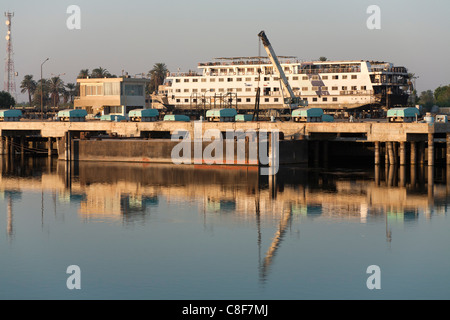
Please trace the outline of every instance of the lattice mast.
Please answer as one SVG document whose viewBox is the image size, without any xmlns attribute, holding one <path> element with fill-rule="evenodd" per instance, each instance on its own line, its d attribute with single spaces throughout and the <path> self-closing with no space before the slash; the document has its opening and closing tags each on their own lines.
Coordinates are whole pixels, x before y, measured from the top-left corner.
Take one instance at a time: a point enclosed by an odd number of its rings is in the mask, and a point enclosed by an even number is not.
<svg viewBox="0 0 450 320">
<path fill-rule="evenodd" d="M 14 17 L 14 13 L 6 12 L 5 11 L 6 23 L 8 30 L 5 38 L 7 41 L 7 45 L 6 47 L 7 53 L 5 65 L 5 71 L 4 90 L 10 93 L 13 98 L 17 99 L 15 79 L 15 75 L 13 55 L 12 39 L 11 28 L 12 21 L 12 17 Z"/>
</svg>

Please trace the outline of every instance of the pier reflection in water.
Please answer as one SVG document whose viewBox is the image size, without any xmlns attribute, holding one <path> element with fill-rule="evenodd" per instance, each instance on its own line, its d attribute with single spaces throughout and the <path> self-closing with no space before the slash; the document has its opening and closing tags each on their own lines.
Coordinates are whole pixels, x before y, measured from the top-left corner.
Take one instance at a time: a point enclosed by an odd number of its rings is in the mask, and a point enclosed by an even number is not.
<svg viewBox="0 0 450 320">
<path fill-rule="evenodd" d="M 290 238 L 287 250 L 292 254 L 292 239 L 297 239 L 300 247 L 313 244 L 308 237 L 300 237 L 300 231 L 305 232 L 304 224 L 313 228 L 316 223 L 333 224 L 350 223 L 383 225 L 384 233 L 376 236 L 382 237 L 391 245 L 396 239 L 396 235 L 392 230 L 392 224 L 417 223 L 422 217 L 429 221 L 433 215 L 446 214 L 449 191 L 449 171 L 444 168 L 429 169 L 425 166 L 377 166 L 373 169 L 360 168 L 334 169 L 281 168 L 276 176 L 260 176 L 256 168 L 230 168 L 114 163 L 81 162 L 70 164 L 50 158 L 30 158 L 17 162 L 2 158 L 0 188 L 6 210 L 6 232 L 9 243 L 15 242 L 16 234 L 15 217 L 24 213 L 15 211 L 15 204 L 23 202 L 29 193 L 41 195 L 41 203 L 26 203 L 35 210 L 40 209 L 42 229 L 45 221 L 68 213 L 67 205 L 75 209 L 77 217 L 83 224 L 102 223 L 125 226 L 139 226 L 158 225 L 168 221 L 174 225 L 181 220 L 185 228 L 197 230 L 200 225 L 206 237 L 204 244 L 196 249 L 214 257 L 221 246 L 238 245 L 233 237 L 238 236 L 243 248 L 251 251 L 238 254 L 230 259 L 239 259 L 243 255 L 257 255 L 254 270 L 262 287 L 270 286 L 272 270 L 276 270 L 277 253 L 282 249 L 286 237 Z M 191 239 L 176 235 L 180 227 L 175 227 L 174 233 L 156 238 L 149 237 L 148 241 L 159 241 L 163 252 L 166 241 L 190 243 Z M 209 248 L 207 241 L 215 235 L 216 229 L 230 229 L 230 238 L 225 237 L 220 243 L 214 242 L 217 248 Z M 214 292 L 214 288 L 210 288 L 198 293 L 199 298 L 232 297 L 231 292 Z M 178 298 L 184 295 L 177 292 L 178 278 L 165 298 Z M 261 289 L 257 296 L 265 298 L 273 296 Z M 206 261 L 188 262 L 195 269 Z M 235 270 L 229 274 L 216 274 L 217 277 L 232 277 Z M 280 268 L 289 268 L 283 256 Z M 241 270 L 248 277 L 253 277 L 250 270 Z M 165 254 L 160 254 L 151 258 L 164 259 Z M 255 296 L 248 287 L 249 295 L 244 297 L 250 298 Z M 195 216 L 188 216 L 194 207 Z M 234 231 L 245 228 L 244 234 Z M 161 297 L 155 293 L 149 297 Z M 287 299 L 296 297 L 283 296 Z M 192 241 L 193 246 L 199 243 Z"/>
</svg>

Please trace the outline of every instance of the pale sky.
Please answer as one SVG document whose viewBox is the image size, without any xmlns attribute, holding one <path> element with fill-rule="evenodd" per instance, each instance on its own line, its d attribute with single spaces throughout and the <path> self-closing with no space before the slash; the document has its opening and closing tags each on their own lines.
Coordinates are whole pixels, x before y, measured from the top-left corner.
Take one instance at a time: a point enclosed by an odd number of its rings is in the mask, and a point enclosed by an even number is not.
<svg viewBox="0 0 450 320">
<path fill-rule="evenodd" d="M 26 97 L 20 94 L 20 84 L 25 74 L 32 74 L 36 80 L 40 79 L 40 64 L 48 57 L 43 69 L 45 78 L 60 74 L 66 83 L 75 82 L 80 69 L 93 69 L 100 66 L 117 75 L 121 75 L 123 69 L 131 75 L 149 71 L 155 63 L 164 62 L 171 72 L 195 70 L 199 62 L 211 61 L 214 57 L 253 56 L 258 54 L 259 46 L 258 32 L 264 30 L 278 55 L 291 55 L 303 60 L 317 60 L 321 55 L 331 60 L 374 60 L 391 62 L 398 66 L 404 66 L 419 77 L 416 81 L 418 92 L 450 84 L 450 0 L 430 0 L 426 1 L 410 0 L 324 0 L 320 1 L 282 0 L 229 0 L 225 1 L 209 0 L 130 0 L 126 1 L 108 0 L 1 0 L 1 10 L 14 12 L 12 30 L 15 70 L 19 75 L 16 79 L 16 89 L 19 94 L 19 101 L 26 101 Z M 81 30 L 68 30 L 66 23 L 70 15 L 66 12 L 69 5 L 79 5 L 81 12 Z M 366 23 L 371 14 L 366 12 L 369 5 L 378 5 L 381 10 L 381 30 L 369 30 Z M 6 26 L 3 21 L 0 28 L 0 54 L 3 65 L 0 70 L 3 91 L 4 65 L 6 54 Z"/>
</svg>

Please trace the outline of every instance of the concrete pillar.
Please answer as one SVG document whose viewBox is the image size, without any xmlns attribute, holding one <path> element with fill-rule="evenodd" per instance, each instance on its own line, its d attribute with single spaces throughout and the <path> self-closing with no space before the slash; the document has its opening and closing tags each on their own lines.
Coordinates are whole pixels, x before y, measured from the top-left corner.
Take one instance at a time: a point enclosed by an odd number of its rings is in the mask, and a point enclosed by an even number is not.
<svg viewBox="0 0 450 320">
<path fill-rule="evenodd" d="M 428 136 L 428 166 L 434 166 L 434 137 L 432 133 L 429 133 Z"/>
<path fill-rule="evenodd" d="M 412 141 L 410 143 L 410 163 L 411 165 L 415 165 L 417 161 L 416 156 L 417 155 L 416 148 L 416 142 Z"/>
<path fill-rule="evenodd" d="M 374 163 L 377 167 L 380 163 L 380 142 L 376 141 L 375 144 L 375 156 Z"/>
<path fill-rule="evenodd" d="M 389 157 L 388 146 L 388 142 L 385 142 L 384 145 L 384 150 L 385 166 L 387 167 L 389 164 Z"/>
<path fill-rule="evenodd" d="M 324 167 L 327 167 L 328 165 L 328 153 L 329 145 L 328 141 L 323 141 L 323 156 L 322 154 L 323 159 Z"/>
<path fill-rule="evenodd" d="M 316 140 L 318 141 L 314 141 L 314 165 L 317 166 L 319 165 L 320 153 L 320 141 Z"/>
<path fill-rule="evenodd" d="M 0 136 L 0 155 L 1 155 L 5 154 L 4 145 L 4 137 L 2 136 Z"/>
<path fill-rule="evenodd" d="M 406 164 L 406 149 L 405 142 L 401 140 L 399 149 L 400 157 L 400 165 L 403 166 Z"/>
<path fill-rule="evenodd" d="M 446 162 L 447 166 L 450 166 L 450 133 L 447 133 L 446 136 Z"/>
<path fill-rule="evenodd" d="M 51 137 L 49 137 L 48 140 L 48 155 L 49 157 L 52 156 L 52 146 L 53 142 Z"/>
<path fill-rule="evenodd" d="M 396 163 L 395 159 L 393 142 L 387 142 L 388 144 L 389 161 L 389 163 L 391 166 L 395 164 Z"/>
</svg>

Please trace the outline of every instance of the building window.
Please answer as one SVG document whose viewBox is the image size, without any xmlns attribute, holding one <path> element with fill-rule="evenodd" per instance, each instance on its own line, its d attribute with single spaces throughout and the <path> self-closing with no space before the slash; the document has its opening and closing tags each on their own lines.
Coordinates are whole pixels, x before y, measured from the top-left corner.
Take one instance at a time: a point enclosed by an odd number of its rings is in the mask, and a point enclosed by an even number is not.
<svg viewBox="0 0 450 320">
<path fill-rule="evenodd" d="M 246 77 L 245 80 L 246 81 L 251 81 L 251 78 L 250 77 Z"/>
<path fill-rule="evenodd" d="M 328 87 L 324 86 L 320 89 L 323 91 L 328 91 Z"/>
<path fill-rule="evenodd" d="M 269 102 L 269 98 L 265 98 L 265 102 Z"/>
<path fill-rule="evenodd" d="M 347 86 L 342 86 L 342 90 L 344 91 L 347 90 Z"/>
<path fill-rule="evenodd" d="M 332 78 L 334 80 L 338 80 L 339 79 L 339 75 L 333 75 Z"/>
<path fill-rule="evenodd" d="M 302 87 L 302 91 L 308 91 L 308 87 Z"/>
<path fill-rule="evenodd" d="M 233 80 L 233 78 L 227 78 L 227 82 L 232 82 Z"/>
<path fill-rule="evenodd" d="M 186 83 L 189 82 L 189 79 L 185 78 L 187 79 L 184 79 L 185 84 Z"/>
<path fill-rule="evenodd" d="M 104 83 L 104 94 L 107 95 L 120 95 L 120 83 L 116 82 L 117 83 L 106 82 L 108 83 Z"/>
<path fill-rule="evenodd" d="M 215 82 L 215 78 L 210 78 L 210 82 Z"/>
<path fill-rule="evenodd" d="M 219 82 L 224 82 L 224 78 L 219 78 Z"/>
<path fill-rule="evenodd" d="M 206 82 L 206 78 L 202 78 L 201 81 L 202 82 Z"/>
<path fill-rule="evenodd" d="M 333 86 L 332 89 L 333 90 L 337 91 L 338 89 L 338 87 L 337 86 Z"/>
<path fill-rule="evenodd" d="M 189 92 L 189 89 L 184 89 L 184 92 Z"/>
<path fill-rule="evenodd" d="M 353 79 L 357 79 L 357 75 L 352 75 L 351 78 Z"/>
<path fill-rule="evenodd" d="M 176 99 L 176 102 L 179 103 L 180 103 L 180 99 Z"/>
<path fill-rule="evenodd" d="M 280 100 L 278 98 L 274 98 L 274 102 L 278 102 Z"/>
<path fill-rule="evenodd" d="M 327 97 L 323 97 L 322 100 L 323 102 L 327 102 Z"/>
<path fill-rule="evenodd" d="M 293 79 L 294 80 L 298 80 L 300 78 L 298 76 L 294 76 Z"/>
<path fill-rule="evenodd" d="M 352 85 L 351 90 L 357 90 L 357 86 L 353 86 Z"/>
<path fill-rule="evenodd" d="M 347 79 L 347 75 L 343 75 L 342 78 L 343 79 Z"/>
<path fill-rule="evenodd" d="M 337 102 L 338 100 L 338 98 L 337 97 L 333 97 L 333 102 Z"/>
<path fill-rule="evenodd" d="M 317 102 L 317 98 L 315 96 L 312 100 L 313 102 Z"/>
<path fill-rule="evenodd" d="M 143 90 L 143 86 L 141 85 L 125 85 L 125 95 L 130 96 L 142 96 L 144 95 Z"/>
<path fill-rule="evenodd" d="M 312 91 L 318 91 L 319 90 L 317 86 L 313 86 L 312 89 Z"/>
<path fill-rule="evenodd" d="M 328 78 L 328 76 L 326 75 L 324 76 L 322 76 L 323 81 L 324 80 L 327 80 Z"/>
<path fill-rule="evenodd" d="M 178 83 L 180 82 L 180 79 L 176 79 L 175 82 Z"/>
<path fill-rule="evenodd" d="M 366 90 L 366 86 L 361 86 L 361 90 Z"/>
<path fill-rule="evenodd" d="M 184 99 L 185 103 L 188 103 L 189 101 L 189 99 Z"/>
<path fill-rule="evenodd" d="M 246 98 L 246 102 L 251 102 L 251 99 L 250 98 Z"/>
<path fill-rule="evenodd" d="M 302 80 L 309 80 L 309 77 L 308 76 L 304 76 L 303 75 Z"/>
<path fill-rule="evenodd" d="M 236 81 L 242 81 L 242 78 L 236 78 Z"/>
</svg>

